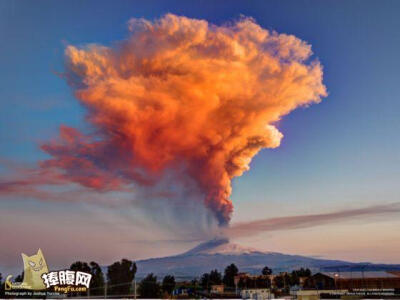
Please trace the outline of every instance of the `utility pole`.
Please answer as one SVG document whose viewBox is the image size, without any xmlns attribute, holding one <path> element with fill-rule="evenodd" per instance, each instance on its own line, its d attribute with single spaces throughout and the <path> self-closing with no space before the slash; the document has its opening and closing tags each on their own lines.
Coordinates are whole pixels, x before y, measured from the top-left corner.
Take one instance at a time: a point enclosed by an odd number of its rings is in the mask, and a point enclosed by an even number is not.
<svg viewBox="0 0 400 300">
<path fill-rule="evenodd" d="M 362 281 L 364 286 L 363 290 L 364 288 L 364 296 L 368 295 L 367 294 L 367 286 L 364 275 L 364 270 L 366 266 L 365 264 L 362 268 Z"/>
<path fill-rule="evenodd" d="M 134 279 L 134 299 L 136 300 L 136 279 Z"/>
<path fill-rule="evenodd" d="M 104 299 L 108 298 L 107 297 L 107 284 L 108 284 L 106 280 L 104 287 Z"/>
</svg>

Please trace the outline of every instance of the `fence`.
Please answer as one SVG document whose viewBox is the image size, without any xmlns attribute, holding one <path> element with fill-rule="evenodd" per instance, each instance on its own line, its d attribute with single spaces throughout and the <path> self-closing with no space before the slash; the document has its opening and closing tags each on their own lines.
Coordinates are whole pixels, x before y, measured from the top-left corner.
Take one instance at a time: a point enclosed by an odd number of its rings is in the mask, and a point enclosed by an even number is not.
<svg viewBox="0 0 400 300">
<path fill-rule="evenodd" d="M 137 287 L 136 280 L 132 281 L 134 282 L 130 282 L 110 285 L 106 281 L 103 287 L 101 287 L 89 288 L 87 291 L 87 295 L 81 295 L 79 292 L 75 295 L 70 295 L 67 297 L 71 298 L 75 298 L 96 299 L 119 298 L 131 298 L 136 299 L 137 295 Z M 130 293 L 126 294 L 110 294 L 110 292 L 113 288 L 117 287 L 121 287 L 122 286 L 129 286 L 130 288 Z M 102 293 L 94 293 L 95 291 L 99 291 L 99 290 L 104 292 Z M 92 295 L 94 294 L 100 294 L 98 295 Z"/>
</svg>

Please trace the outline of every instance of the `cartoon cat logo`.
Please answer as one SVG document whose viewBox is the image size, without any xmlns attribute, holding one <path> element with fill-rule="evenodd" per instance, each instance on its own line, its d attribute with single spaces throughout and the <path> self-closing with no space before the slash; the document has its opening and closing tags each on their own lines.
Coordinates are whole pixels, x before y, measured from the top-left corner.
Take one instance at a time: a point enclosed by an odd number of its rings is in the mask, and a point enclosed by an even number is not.
<svg viewBox="0 0 400 300">
<path fill-rule="evenodd" d="M 10 281 L 12 275 L 8 276 L 5 282 L 5 290 L 17 289 L 38 290 L 43 290 L 46 288 L 41 277 L 43 273 L 48 273 L 48 267 L 42 252 L 40 248 L 36 254 L 31 256 L 27 256 L 27 255 L 23 253 L 21 254 L 23 259 L 24 265 L 24 272 L 23 281 L 19 283 L 20 282 L 14 282 L 14 283 Z"/>
</svg>

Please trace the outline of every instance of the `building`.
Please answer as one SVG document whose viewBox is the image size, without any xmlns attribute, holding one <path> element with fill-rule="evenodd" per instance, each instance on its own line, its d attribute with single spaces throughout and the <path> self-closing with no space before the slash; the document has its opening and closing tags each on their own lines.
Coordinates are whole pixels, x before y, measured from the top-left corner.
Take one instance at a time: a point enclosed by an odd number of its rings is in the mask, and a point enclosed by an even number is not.
<svg viewBox="0 0 400 300">
<path fill-rule="evenodd" d="M 303 288 L 306 289 L 324 290 L 335 289 L 335 277 L 333 277 L 327 274 L 321 273 L 317 273 L 303 281 Z"/>
<path fill-rule="evenodd" d="M 220 294 L 224 293 L 224 285 L 222 284 L 220 285 L 211 285 L 211 289 L 210 293 L 215 294 Z"/>
<path fill-rule="evenodd" d="M 270 289 L 262 288 L 258 288 L 260 289 L 242 289 L 240 293 L 241 298 L 244 299 L 274 299 L 274 294 L 272 294 Z"/>
<path fill-rule="evenodd" d="M 365 290 L 372 289 L 376 290 L 383 289 L 400 289 L 400 272 L 392 271 L 367 271 L 365 272 L 325 272 L 324 274 L 334 279 L 336 289 L 348 289 L 346 290 L 361 289 Z"/>
<path fill-rule="evenodd" d="M 271 280 L 273 275 L 251 275 L 247 273 L 238 273 L 234 278 L 234 282 L 236 287 L 243 289 L 259 289 L 261 288 L 266 289 L 270 288 L 271 284 Z"/>
<path fill-rule="evenodd" d="M 297 300 L 316 300 L 320 299 L 320 298 L 319 294 L 317 290 L 299 290 L 294 293 L 297 298 Z"/>
<path fill-rule="evenodd" d="M 185 297 L 190 295 L 191 290 L 187 288 L 181 287 L 177 288 L 175 288 L 172 293 L 173 296 L 181 296 Z"/>
<path fill-rule="evenodd" d="M 400 272 L 380 271 L 366 272 L 326 272 L 318 273 L 305 280 L 302 290 L 294 291 L 293 295 L 297 295 L 297 299 L 306 300 L 313 300 L 323 298 L 352 297 L 356 296 L 385 297 L 400 297 Z"/>
</svg>

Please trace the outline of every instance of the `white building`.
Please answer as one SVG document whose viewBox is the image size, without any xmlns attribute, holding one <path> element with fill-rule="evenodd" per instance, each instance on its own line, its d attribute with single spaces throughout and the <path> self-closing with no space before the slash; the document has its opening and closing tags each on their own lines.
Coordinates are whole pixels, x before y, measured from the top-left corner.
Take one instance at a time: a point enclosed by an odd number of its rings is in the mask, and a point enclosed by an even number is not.
<svg viewBox="0 0 400 300">
<path fill-rule="evenodd" d="M 256 289 L 242 289 L 240 293 L 242 299 L 272 299 L 274 298 L 274 294 L 272 294 L 270 289 L 262 288 L 258 289 L 254 288 Z"/>
</svg>

